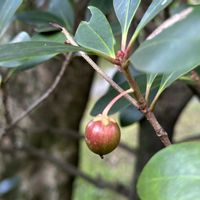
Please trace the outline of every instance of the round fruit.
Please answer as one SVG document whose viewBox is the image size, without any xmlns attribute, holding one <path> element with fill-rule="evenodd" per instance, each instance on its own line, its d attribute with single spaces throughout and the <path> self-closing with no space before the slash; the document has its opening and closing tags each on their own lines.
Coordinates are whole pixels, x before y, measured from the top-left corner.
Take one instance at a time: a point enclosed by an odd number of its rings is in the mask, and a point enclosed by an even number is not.
<svg viewBox="0 0 200 200">
<path fill-rule="evenodd" d="M 91 151 L 103 157 L 103 155 L 107 154 L 114 150 L 118 145 L 120 140 L 120 135 L 121 135 L 119 126 L 118 125 L 115 120 L 107 116 L 103 115 L 99 115 L 97 116 L 87 124 L 85 132 L 85 139 L 86 143 Z"/>
</svg>

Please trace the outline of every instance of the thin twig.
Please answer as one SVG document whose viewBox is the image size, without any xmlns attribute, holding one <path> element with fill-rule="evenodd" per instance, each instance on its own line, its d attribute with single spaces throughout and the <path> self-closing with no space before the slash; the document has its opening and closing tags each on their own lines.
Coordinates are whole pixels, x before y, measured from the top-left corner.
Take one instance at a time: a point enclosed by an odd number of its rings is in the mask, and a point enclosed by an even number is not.
<svg viewBox="0 0 200 200">
<path fill-rule="evenodd" d="M 12 122 L 12 118 L 9 107 L 9 101 L 8 103 L 9 97 L 8 93 L 7 84 L 4 82 L 2 82 L 1 89 L 2 97 L 2 101 L 4 109 L 4 110 L 5 126 L 8 127 Z M 7 139 L 7 143 L 9 141 L 10 143 L 14 143 L 16 138 L 15 139 L 15 135 L 14 130 L 12 130 L 8 132 L 7 137 L 8 135 Z"/>
<path fill-rule="evenodd" d="M 6 126 L 9 126 L 10 125 L 12 120 L 8 104 L 8 93 L 7 89 L 6 84 L 2 84 L 1 89 L 2 97 L 2 101 L 4 108 L 4 116 L 6 124 Z"/>
<path fill-rule="evenodd" d="M 39 106 L 40 104 L 50 96 L 57 86 L 61 79 L 70 61 L 72 54 L 68 54 L 65 59 L 65 60 L 62 65 L 60 70 L 53 83 L 52 84 L 43 95 L 34 102 L 23 112 L 15 119 L 13 121 L 9 126 L 3 129 L 0 133 L 0 137 L 13 128 L 23 119 Z"/>
<path fill-rule="evenodd" d="M 69 174 L 73 176 L 79 177 L 94 185 L 99 188 L 103 189 L 109 189 L 118 193 L 125 196 L 128 196 L 129 192 L 129 189 L 123 184 L 118 182 L 114 183 L 109 182 L 105 181 L 100 178 L 94 178 L 83 172 L 78 169 L 74 166 L 69 163 L 66 163 L 57 158 L 56 157 L 49 154 L 32 146 L 28 144 L 22 144 L 24 145 L 16 146 L 13 148 L 7 148 L 0 147 L 0 150 L 3 152 L 11 153 L 16 150 L 28 153 L 31 155 L 47 161 L 58 167 L 60 169 Z"/>
<path fill-rule="evenodd" d="M 99 75 L 109 83 L 114 89 L 120 93 L 124 92 L 124 90 L 109 77 L 94 61 L 84 52 L 80 51 L 79 53 L 91 66 L 98 74 Z M 78 46 L 78 44 L 76 42 L 67 30 L 63 27 L 57 24 L 53 23 L 51 23 L 51 25 L 59 29 L 61 29 L 62 32 L 65 36 L 67 40 L 67 42 L 74 46 Z M 123 96 L 137 108 L 139 108 L 137 101 L 128 94 L 127 94 Z"/>
<path fill-rule="evenodd" d="M 155 130 L 157 136 L 158 136 L 165 146 L 167 146 L 171 144 L 170 140 L 169 140 L 167 132 L 163 129 L 157 120 L 154 114 L 150 110 L 149 112 L 148 106 L 142 94 L 141 93 L 136 81 L 133 79 L 129 70 L 128 66 L 126 67 L 127 66 L 122 67 L 120 66 L 124 74 L 128 81 L 130 86 L 133 90 L 136 98 L 136 100 L 133 98 L 128 94 L 124 95 L 135 107 L 143 112 L 147 119 Z M 96 70 L 98 74 L 102 76 L 110 85 L 120 93 L 124 92 L 124 90 L 117 84 L 104 72 L 101 69 L 85 52 L 79 51 L 80 55 Z M 55 27 L 61 29 L 62 32 L 65 36 L 67 40 L 67 43 L 69 43 L 75 46 L 79 46 L 67 30 L 63 27 L 57 24 L 53 24 L 51 25 Z"/>
</svg>

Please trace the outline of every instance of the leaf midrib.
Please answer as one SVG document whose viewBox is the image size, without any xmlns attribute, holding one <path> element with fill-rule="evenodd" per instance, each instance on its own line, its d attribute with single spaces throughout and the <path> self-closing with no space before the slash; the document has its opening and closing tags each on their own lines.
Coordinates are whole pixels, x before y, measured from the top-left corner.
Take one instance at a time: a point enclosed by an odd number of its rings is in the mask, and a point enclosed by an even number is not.
<svg viewBox="0 0 200 200">
<path fill-rule="evenodd" d="M 107 45 L 105 40 L 104 42 L 104 39 L 90 26 L 88 22 L 85 22 L 85 23 L 88 27 L 100 40 L 108 51 L 109 54 L 113 56 L 113 49 L 110 49 L 108 45 Z M 103 53 L 105 53 L 104 51 Z"/>
<path fill-rule="evenodd" d="M 198 176 L 186 176 L 180 175 L 182 176 L 172 176 L 166 177 L 152 178 L 151 180 L 143 181 L 143 183 L 149 183 L 157 181 L 165 181 L 168 180 L 166 181 L 170 180 L 182 178 L 185 179 L 192 179 L 199 180 L 200 182 L 200 175 Z"/>
</svg>

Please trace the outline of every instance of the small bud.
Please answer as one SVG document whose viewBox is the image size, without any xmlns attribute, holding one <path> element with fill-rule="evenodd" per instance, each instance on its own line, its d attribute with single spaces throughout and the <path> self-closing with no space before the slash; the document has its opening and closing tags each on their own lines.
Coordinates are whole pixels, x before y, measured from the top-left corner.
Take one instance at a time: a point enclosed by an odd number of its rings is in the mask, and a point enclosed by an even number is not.
<svg viewBox="0 0 200 200">
<path fill-rule="evenodd" d="M 87 124 L 85 132 L 85 140 L 87 145 L 91 151 L 103 157 L 103 155 L 107 154 L 113 151 L 118 145 L 120 141 L 120 135 L 121 135 L 119 126 L 115 120 L 105 115 L 102 115 L 102 114 L 97 116 Z"/>
<path fill-rule="evenodd" d="M 119 60 L 123 60 L 123 59 L 125 55 L 125 53 L 121 50 L 120 49 L 117 53 L 117 57 Z"/>
</svg>

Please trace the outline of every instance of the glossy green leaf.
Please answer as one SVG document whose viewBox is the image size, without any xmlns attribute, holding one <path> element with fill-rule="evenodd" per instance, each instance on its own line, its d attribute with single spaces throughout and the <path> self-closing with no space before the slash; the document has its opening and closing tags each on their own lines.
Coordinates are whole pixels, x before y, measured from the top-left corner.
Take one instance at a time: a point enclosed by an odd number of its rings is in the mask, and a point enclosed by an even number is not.
<svg viewBox="0 0 200 200">
<path fill-rule="evenodd" d="M 121 35 L 122 31 L 121 32 L 121 27 L 118 21 L 116 22 L 111 22 L 111 26 L 114 36 L 116 36 Z"/>
<path fill-rule="evenodd" d="M 60 18 L 64 21 L 66 28 L 67 26 L 68 31 L 72 31 L 73 29 L 75 19 L 74 12 L 73 8 L 69 0 L 50 0 L 49 8 L 48 11 L 54 14 Z"/>
<path fill-rule="evenodd" d="M 106 15 L 107 13 L 108 15 L 109 11 L 110 13 L 113 7 L 113 0 L 91 0 L 89 5 L 92 6 L 96 7 L 100 10 L 104 12 Z"/>
<path fill-rule="evenodd" d="M 187 73 L 189 72 L 184 70 L 178 70 L 180 71 L 175 71 L 169 74 L 164 74 L 161 81 L 160 87 L 158 92 L 161 93 L 175 81 L 182 76 Z"/>
<path fill-rule="evenodd" d="M 144 28 L 145 25 L 146 27 L 146 23 L 147 24 L 160 12 L 172 2 L 174 1 L 172 0 L 153 0 L 149 7 L 142 18 L 142 19 L 137 27 L 136 32 L 140 32 L 140 30 Z"/>
<path fill-rule="evenodd" d="M 62 43 L 50 42 L 33 41 L 29 41 L 27 42 L 15 43 L 3 45 L 0 46 L 0 62 L 11 61 L 21 61 L 29 59 L 33 57 L 37 57 L 38 55 L 42 56 L 46 56 L 54 54 L 55 55 L 62 53 L 73 52 L 79 51 L 84 49 L 79 47 L 75 47 L 70 45 L 60 44 Z"/>
<path fill-rule="evenodd" d="M 189 8 L 181 13 L 182 18 L 183 19 L 164 29 L 162 32 L 157 31 L 155 35 L 151 37 L 142 44 L 135 52 L 130 59 L 135 67 L 140 70 L 151 73 L 167 73 L 169 74 L 175 71 L 181 71 L 181 73 L 187 72 L 198 66 L 200 63 L 200 58 L 199 54 L 200 50 L 200 6 L 192 8 Z M 172 22 L 177 18 L 173 18 Z"/>
<path fill-rule="evenodd" d="M 41 41 L 56 42 L 61 43 L 63 44 L 66 39 L 66 38 L 62 32 L 52 32 L 52 34 L 38 34 L 32 35 L 34 36 L 30 39 L 33 41 Z"/>
<path fill-rule="evenodd" d="M 121 110 L 120 113 L 119 117 L 120 119 L 120 125 L 123 127 L 128 126 L 136 122 L 137 122 L 142 119 L 144 115 L 132 105 L 129 105 L 129 106 Z"/>
<path fill-rule="evenodd" d="M 199 200 L 200 194 L 200 142 L 187 142 L 189 143 L 176 144 L 162 150 L 155 155 L 150 160 L 146 165 L 143 170 L 139 178 L 137 185 L 137 191 L 141 200 Z"/>
<path fill-rule="evenodd" d="M 159 74 L 148 74 L 150 73 L 146 74 L 147 79 L 146 92 L 145 96 L 148 100 L 149 97 L 151 88 L 154 81 L 158 75 Z"/>
<path fill-rule="evenodd" d="M 11 43 L 23 42 L 32 40 L 31 39 L 30 35 L 26 32 L 21 32 L 17 34 L 10 42 Z M 18 61 L 6 61 L 4 62 L 0 62 L 0 66 L 2 67 L 9 68 L 17 67 L 22 65 L 22 62 Z"/>
<path fill-rule="evenodd" d="M 147 74 L 147 85 L 151 86 L 153 83 L 155 79 L 158 75 L 159 74 Z"/>
<path fill-rule="evenodd" d="M 101 55 L 105 57 L 115 57 L 114 47 L 115 41 L 111 28 L 106 18 L 102 12 L 98 9 L 94 7 L 89 7 L 90 10 L 92 15 L 90 21 L 88 22 L 81 22 L 81 23 L 78 28 L 75 35 L 75 38 L 79 45 L 84 47 L 99 55 Z"/>
<path fill-rule="evenodd" d="M 0 66 L 2 67 L 9 68 L 15 68 L 16 71 L 26 70 L 37 66 L 37 65 L 46 61 L 54 57 L 56 55 L 54 54 L 50 54 L 46 55 L 39 55 L 32 57 L 30 57 L 24 60 L 16 61 L 8 61 L 0 62 Z M 61 45 L 64 40 L 64 37 L 62 33 L 46 34 L 48 35 L 42 34 L 43 35 L 39 34 L 35 35 L 31 38 L 26 32 L 21 32 L 10 42 L 12 43 L 30 41 L 39 41 L 46 42 L 44 41 L 51 42 L 61 42 Z"/>
<path fill-rule="evenodd" d="M 19 6 L 21 5 L 22 1 L 23 0 L 1 0 L 0 3 L 0 37 L 3 34 L 9 24 L 9 23 L 14 15 Z"/>
<path fill-rule="evenodd" d="M 65 23 L 63 19 L 59 17 L 52 13 L 44 11 L 34 10 L 32 11 L 28 11 L 20 13 L 17 16 L 18 19 L 26 23 L 36 27 L 36 30 L 39 32 L 48 32 L 54 30 L 56 30 L 57 29 L 50 25 L 50 23 L 56 23 L 60 25 L 65 26 Z"/>
<path fill-rule="evenodd" d="M 136 12 L 138 7 L 139 7 L 140 1 L 141 0 L 113 0 L 113 3 L 116 15 L 121 25 L 122 30 L 122 34 L 123 34 L 127 35 L 129 28 L 131 24 L 131 22 Z"/>
</svg>

